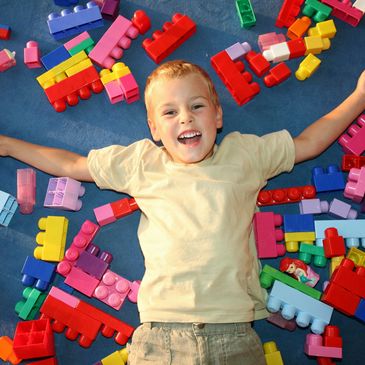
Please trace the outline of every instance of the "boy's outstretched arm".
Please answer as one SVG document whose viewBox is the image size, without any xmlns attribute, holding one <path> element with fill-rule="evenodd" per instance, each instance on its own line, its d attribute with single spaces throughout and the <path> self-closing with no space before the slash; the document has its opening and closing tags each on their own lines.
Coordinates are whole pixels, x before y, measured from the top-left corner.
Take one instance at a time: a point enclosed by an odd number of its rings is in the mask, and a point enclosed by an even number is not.
<svg viewBox="0 0 365 365">
<path fill-rule="evenodd" d="M 360 76 L 356 88 L 350 96 L 346 98 L 343 102 L 330 112 L 319 119 L 309 126 L 298 136 L 294 138 L 295 150 L 295 164 L 316 157 L 332 144 L 350 124 L 365 108 L 365 70 Z"/>
<path fill-rule="evenodd" d="M 0 135 L 0 156 L 9 156 L 21 161 L 47 173 L 56 176 L 64 176 L 73 178 L 80 181 L 93 181 L 87 167 L 87 161 L 86 157 L 80 155 L 66 150 L 42 146 L 30 143 L 22 140 Z"/>
</svg>

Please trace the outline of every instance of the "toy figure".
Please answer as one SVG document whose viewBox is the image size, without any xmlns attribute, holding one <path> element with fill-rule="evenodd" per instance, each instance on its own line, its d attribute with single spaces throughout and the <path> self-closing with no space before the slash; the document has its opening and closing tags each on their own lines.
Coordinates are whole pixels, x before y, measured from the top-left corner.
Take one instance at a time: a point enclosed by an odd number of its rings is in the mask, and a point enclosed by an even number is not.
<svg viewBox="0 0 365 365">
<path fill-rule="evenodd" d="M 280 263 L 280 271 L 287 273 L 299 281 L 311 287 L 315 286 L 319 280 L 319 275 L 312 270 L 309 266 L 302 261 L 298 259 L 287 258 L 282 259 Z"/>
</svg>

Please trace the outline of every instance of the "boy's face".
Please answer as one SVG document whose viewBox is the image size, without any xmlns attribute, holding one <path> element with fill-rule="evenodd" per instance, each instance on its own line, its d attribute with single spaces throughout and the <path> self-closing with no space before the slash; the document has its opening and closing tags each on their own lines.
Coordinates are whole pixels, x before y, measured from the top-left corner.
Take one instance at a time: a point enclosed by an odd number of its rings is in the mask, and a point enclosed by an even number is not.
<svg viewBox="0 0 365 365">
<path fill-rule="evenodd" d="M 222 127 L 222 110 L 214 105 L 206 82 L 202 76 L 198 74 L 190 74 L 179 78 L 171 79 L 163 78 L 156 80 L 152 86 L 150 100 L 150 109 L 148 122 L 152 136 L 155 141 L 161 141 L 173 160 L 180 163 L 195 163 L 204 160 L 212 155 L 214 145 L 216 137 L 217 129 Z"/>
</svg>

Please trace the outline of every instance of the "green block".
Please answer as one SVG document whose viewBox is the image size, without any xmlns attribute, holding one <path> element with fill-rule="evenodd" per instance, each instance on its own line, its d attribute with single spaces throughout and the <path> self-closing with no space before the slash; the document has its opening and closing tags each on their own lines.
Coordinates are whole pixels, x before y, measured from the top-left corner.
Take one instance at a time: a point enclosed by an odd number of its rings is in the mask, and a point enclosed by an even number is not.
<svg viewBox="0 0 365 365">
<path fill-rule="evenodd" d="M 245 27 L 246 29 L 250 28 L 256 24 L 256 19 L 250 0 L 236 0 L 236 7 L 240 21 L 241 27 Z"/>
<path fill-rule="evenodd" d="M 309 244 L 302 243 L 300 246 L 299 253 L 299 259 L 303 261 L 307 264 L 311 263 L 313 256 L 313 264 L 318 267 L 325 267 L 327 263 L 327 259 L 324 254 L 324 250 L 323 247 L 321 247 Z"/>
<path fill-rule="evenodd" d="M 88 55 L 93 48 L 95 43 L 94 42 L 91 38 L 87 38 L 89 39 L 86 39 L 74 47 L 67 51 L 70 53 L 71 57 L 72 56 L 84 50 Z"/>
<path fill-rule="evenodd" d="M 303 14 L 311 18 L 316 22 L 321 22 L 327 19 L 330 15 L 332 11 L 332 8 L 324 4 L 317 0 L 306 0 L 305 5 L 303 9 Z"/>
<path fill-rule="evenodd" d="M 277 280 L 315 299 L 319 300 L 322 293 L 319 291 L 300 282 L 286 274 L 268 265 L 264 265 L 264 266 L 260 274 L 260 283 L 262 287 L 267 289 L 271 287 L 276 279 Z"/>
<path fill-rule="evenodd" d="M 24 320 L 30 320 L 35 318 L 47 295 L 34 288 L 34 289 L 30 287 L 26 287 L 23 291 L 23 295 L 24 301 L 20 301 L 15 305 L 15 310 L 19 317 Z"/>
</svg>

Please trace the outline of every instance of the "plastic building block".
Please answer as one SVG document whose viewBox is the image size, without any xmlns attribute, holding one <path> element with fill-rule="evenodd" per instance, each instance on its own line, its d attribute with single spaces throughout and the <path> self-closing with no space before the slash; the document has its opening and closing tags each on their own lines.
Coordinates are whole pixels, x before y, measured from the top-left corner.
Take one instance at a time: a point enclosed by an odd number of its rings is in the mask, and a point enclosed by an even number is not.
<svg viewBox="0 0 365 365">
<path fill-rule="evenodd" d="M 129 104 L 138 100 L 139 100 L 140 96 L 139 89 L 138 85 L 132 73 L 130 73 L 124 76 L 123 76 L 118 80 L 122 90 L 125 99 L 128 104 Z"/>
<path fill-rule="evenodd" d="M 136 38 L 139 33 L 137 28 L 133 26 L 132 22 L 120 15 L 119 15 L 96 44 L 92 51 L 88 55 L 98 66 L 111 69 L 115 62 L 115 60 L 121 58 L 123 54 L 123 49 L 129 49 L 131 42 L 131 40 Z"/>
<path fill-rule="evenodd" d="M 344 176 L 337 165 L 329 165 L 325 171 L 322 167 L 314 167 L 312 170 L 312 176 L 313 184 L 315 185 L 317 192 L 325 192 L 329 191 L 344 190 L 345 186 Z"/>
<path fill-rule="evenodd" d="M 295 73 L 296 78 L 301 81 L 303 81 L 311 76 L 318 68 L 321 62 L 321 60 L 312 54 L 308 54 L 305 58 L 300 64 L 299 67 Z"/>
<path fill-rule="evenodd" d="M 172 18 L 172 22 L 165 23 L 163 27 L 163 31 L 155 31 L 152 35 L 153 39 L 146 38 L 142 43 L 142 46 L 150 58 L 157 64 L 167 57 L 183 43 L 193 35 L 196 31 L 196 24 L 191 18 L 186 15 L 175 13 Z"/>
<path fill-rule="evenodd" d="M 320 36 L 323 38 L 333 38 L 336 34 L 337 30 L 334 23 L 333 19 L 317 23 L 316 26 L 308 29 L 308 35 L 311 36 Z"/>
<path fill-rule="evenodd" d="M 330 40 L 327 38 L 323 38 L 320 36 L 309 36 L 304 38 L 305 45 L 306 47 L 306 51 L 305 55 L 312 54 L 319 54 L 324 50 L 326 50 L 330 48 L 331 44 Z"/>
<path fill-rule="evenodd" d="M 49 70 L 56 66 L 62 62 L 70 58 L 71 58 L 71 56 L 67 49 L 62 45 L 45 55 L 41 58 L 41 61 L 46 70 Z"/>
<path fill-rule="evenodd" d="M 0 51 L 0 72 L 3 72 L 16 65 L 15 54 L 17 53 L 13 52 L 12 52 L 7 49 L 4 49 Z"/>
<path fill-rule="evenodd" d="M 268 87 L 272 87 L 278 85 L 290 77 L 292 72 L 291 71 L 289 67 L 283 62 L 275 66 L 269 70 L 269 74 L 264 77 L 264 84 Z"/>
<path fill-rule="evenodd" d="M 316 197 L 316 191 L 315 187 L 311 185 L 295 187 L 270 190 L 261 190 L 258 195 L 257 202 L 257 206 L 263 206 L 283 204 L 290 203 L 298 202 L 304 199 L 311 199 Z"/>
<path fill-rule="evenodd" d="M 136 10 L 131 20 L 133 24 L 138 30 L 140 34 L 144 35 L 151 27 L 151 23 L 150 19 L 146 13 L 142 10 Z"/>
<path fill-rule="evenodd" d="M 14 336 L 13 345 L 13 349 L 15 354 L 22 359 L 26 359 L 51 356 L 55 355 L 54 338 L 50 322 L 48 319 L 40 319 L 31 321 L 19 322 L 17 325 Z"/>
<path fill-rule="evenodd" d="M 82 51 L 83 50 L 88 54 L 93 48 L 95 43 L 94 42 L 87 31 L 85 31 L 64 44 L 64 48 L 68 51 L 68 53 L 72 56 Z"/>
<path fill-rule="evenodd" d="M 112 353 L 101 360 L 101 365 L 123 365 L 127 364 L 128 356 L 128 352 L 126 348 L 124 348 L 122 349 L 118 351 L 118 350 Z"/>
<path fill-rule="evenodd" d="M 305 0 L 284 0 L 275 23 L 275 26 L 282 28 L 283 27 L 289 27 L 295 20 L 300 11 L 300 8 L 304 1 Z"/>
<path fill-rule="evenodd" d="M 286 250 L 289 252 L 297 252 L 299 247 L 299 243 L 306 243 L 311 245 L 314 243 L 315 239 L 315 233 L 313 232 L 290 232 L 284 234 L 285 244 Z"/>
<path fill-rule="evenodd" d="M 99 93 L 103 90 L 103 86 L 101 82 L 97 71 L 94 66 L 92 66 L 63 80 L 56 84 L 45 89 L 45 93 L 50 103 L 57 112 L 63 112 L 66 108 L 67 104 L 71 106 L 77 105 L 79 101 L 78 97 L 83 100 L 91 98 L 91 90 L 95 93 Z"/>
<path fill-rule="evenodd" d="M 238 105 L 242 105 L 246 103 L 259 93 L 261 87 L 256 83 L 252 81 L 252 75 L 248 72 L 244 71 L 245 69 L 243 62 L 239 61 L 234 62 L 230 57 L 226 51 L 222 51 L 212 57 L 211 58 L 211 65 L 218 75 Z"/>
<path fill-rule="evenodd" d="M 99 247 L 91 243 L 87 247 L 85 251 L 81 252 L 79 257 L 75 264 L 75 266 L 82 270 L 86 273 L 100 280 L 104 274 L 108 269 L 113 259 L 112 254 L 106 251 L 100 251 Z"/>
<path fill-rule="evenodd" d="M 285 42 L 286 39 L 284 34 L 272 32 L 268 33 L 262 34 L 258 36 L 258 45 L 261 52 L 262 52 L 270 47 L 271 45 L 279 43 Z"/>
<path fill-rule="evenodd" d="M 297 38 L 286 42 L 289 49 L 290 53 L 289 59 L 298 58 L 304 56 L 307 50 L 306 47 L 305 43 L 303 38 Z"/>
<path fill-rule="evenodd" d="M 287 214 L 283 216 L 284 229 L 285 233 L 294 232 L 310 232 L 314 231 L 314 220 L 313 215 L 309 214 Z"/>
<path fill-rule="evenodd" d="M 57 359 L 54 357 L 50 358 L 49 358 L 41 360 L 34 362 L 30 363 L 32 364 L 26 364 L 29 365 L 58 365 Z"/>
<path fill-rule="evenodd" d="M 340 336 L 340 331 L 338 327 L 334 325 L 327 325 L 325 329 L 323 336 L 323 342 L 324 346 L 342 348 L 343 346 L 343 342 L 341 337 Z"/>
<path fill-rule="evenodd" d="M 11 195 L 0 190 L 0 225 L 4 226 L 8 226 L 18 206 L 18 204 L 16 201 L 15 197 L 11 196 Z"/>
<path fill-rule="evenodd" d="M 294 331 L 297 327 L 296 323 L 294 319 L 288 320 L 282 317 L 281 313 L 279 312 L 275 312 L 277 313 L 272 313 L 265 319 L 269 322 L 283 329 L 285 329 L 289 331 Z"/>
<path fill-rule="evenodd" d="M 311 287 L 276 269 L 268 265 L 264 265 L 264 266 L 260 274 L 260 283 L 262 287 L 266 289 L 270 288 L 273 284 L 275 280 L 281 281 L 283 283 L 315 299 L 319 300 L 321 296 L 321 292 Z"/>
<path fill-rule="evenodd" d="M 317 0 L 306 0 L 305 5 L 303 9 L 303 14 L 311 18 L 316 22 L 321 22 L 325 20 L 330 16 L 332 11 L 331 7 L 325 5 L 323 0 L 322 2 Z"/>
<path fill-rule="evenodd" d="M 332 257 L 330 263 L 329 271 L 330 277 L 336 269 L 338 267 L 345 256 L 334 256 L 336 257 Z"/>
<path fill-rule="evenodd" d="M 50 178 L 47 189 L 44 205 L 46 207 L 67 210 L 76 211 L 80 210 L 82 206 L 82 201 L 78 198 L 83 196 L 85 192 L 85 188 L 81 184 L 81 183 L 71 178 L 67 177 L 62 177 L 58 178 Z"/>
<path fill-rule="evenodd" d="M 119 13 L 120 1 L 121 0 L 104 0 L 101 8 L 101 12 L 102 16 L 104 19 L 115 20 Z"/>
<path fill-rule="evenodd" d="M 0 24 L 0 39 L 4 40 L 8 40 L 10 38 L 11 34 L 11 30 L 10 26 L 2 24 Z"/>
<path fill-rule="evenodd" d="M 363 299 L 361 299 L 357 308 L 356 309 L 355 314 L 354 312 L 354 317 L 362 321 L 363 322 L 365 322 L 365 300 Z"/>
<path fill-rule="evenodd" d="M 365 151 L 365 114 L 362 114 L 359 118 L 358 116 L 356 123 L 354 123 L 347 129 L 347 133 L 343 134 L 338 140 L 338 142 L 342 147 L 343 151 L 346 153 L 353 154 L 359 156 Z"/>
<path fill-rule="evenodd" d="M 53 280 L 55 271 L 55 265 L 41 260 L 37 260 L 31 256 L 27 256 L 25 262 L 21 271 L 22 277 L 22 284 L 26 286 L 36 286 L 34 287 L 41 291 L 46 291 L 51 281 Z"/>
<path fill-rule="evenodd" d="M 350 259 L 354 262 L 356 266 L 364 266 L 365 268 L 365 252 L 355 247 L 353 247 L 348 250 L 346 257 Z"/>
<path fill-rule="evenodd" d="M 318 199 L 307 199 L 300 202 L 299 203 L 299 209 L 301 214 L 316 214 L 327 213 L 329 209 L 329 204 L 327 201 Z"/>
<path fill-rule="evenodd" d="M 0 357 L 3 361 L 7 361 L 14 365 L 15 365 L 19 364 L 22 360 L 17 357 L 13 350 L 13 342 L 9 337 L 5 336 L 1 336 L 0 339 Z"/>
<path fill-rule="evenodd" d="M 341 0 L 343 1 L 335 0 L 321 0 L 323 4 L 329 5 L 332 9 L 331 15 L 353 26 L 357 26 L 363 16 L 363 12 L 355 7 L 352 6 L 352 2 L 349 0 Z"/>
<path fill-rule="evenodd" d="M 86 3 L 86 7 L 80 5 L 76 6 L 73 10 L 69 9 L 63 9 L 60 14 L 54 13 L 49 14 L 47 22 L 50 33 L 56 41 L 66 37 L 73 36 L 87 30 L 97 28 L 103 26 L 103 20 L 98 6 L 92 1 Z"/>
<path fill-rule="evenodd" d="M 38 47 L 38 43 L 34 41 L 28 41 L 25 48 L 24 49 L 24 64 L 30 69 L 43 67 L 40 61 L 40 52 Z"/>
<path fill-rule="evenodd" d="M 275 214 L 271 212 L 258 212 L 254 214 L 253 224 L 254 226 L 255 241 L 256 243 L 257 253 L 259 258 L 273 258 L 285 255 L 285 248 L 283 244 L 278 244 L 277 241 L 282 241 L 284 237 L 283 230 L 275 228 L 282 225 L 283 220 L 281 215 Z"/>
<path fill-rule="evenodd" d="M 251 47 L 249 43 L 245 42 L 242 43 L 238 42 L 231 46 L 225 49 L 225 50 L 233 61 L 235 61 L 244 56 L 249 52 L 251 51 Z"/>
<path fill-rule="evenodd" d="M 23 169 L 17 169 L 17 202 L 19 206 L 21 214 L 32 214 L 34 206 L 36 202 L 36 173 L 34 169 L 30 168 Z"/>
<path fill-rule="evenodd" d="M 358 213 L 356 210 L 352 209 L 351 205 L 342 201 L 338 199 L 334 198 L 330 203 L 329 212 L 329 214 L 334 216 L 339 217 L 346 219 L 356 219 L 358 215 Z M 365 183 L 364 185 L 364 195 L 365 193 Z"/>
<path fill-rule="evenodd" d="M 261 77 L 270 70 L 270 63 L 263 57 L 261 53 L 257 53 L 254 51 L 248 51 L 250 52 L 246 53 L 245 58 L 250 68 L 258 77 Z"/>
<path fill-rule="evenodd" d="M 240 22 L 241 28 L 245 28 L 248 29 L 255 25 L 256 23 L 256 19 L 251 2 L 250 0 L 236 0 L 235 3 L 236 4 L 236 8 Z"/>
<path fill-rule="evenodd" d="M 62 6 L 69 6 L 76 5 L 78 2 L 78 0 L 54 0 L 55 5 Z"/>
<path fill-rule="evenodd" d="M 321 335 L 311 334 L 307 334 L 306 339 L 306 341 L 304 347 L 304 352 L 309 356 L 319 356 L 324 357 L 337 358 L 341 359 L 342 357 L 342 348 L 340 347 L 331 347 L 323 345 L 323 339 Z"/>
<path fill-rule="evenodd" d="M 34 257 L 38 259 L 49 261 L 59 261 L 63 260 L 65 247 L 68 227 L 68 219 L 64 217 L 58 216 L 48 216 L 47 218 L 43 217 L 38 222 L 38 226 L 40 230 L 45 232 L 39 232 L 36 237 L 36 243 L 41 246 L 35 247 L 34 253 Z"/>
<path fill-rule="evenodd" d="M 361 167 L 361 169 L 353 168 L 350 171 L 348 177 L 348 181 L 345 187 L 344 194 L 345 197 L 351 199 L 357 203 L 361 203 L 364 198 L 365 192 L 365 167 Z"/>
<path fill-rule="evenodd" d="M 57 266 L 57 272 L 63 276 L 67 276 L 73 266 L 74 266 L 80 255 L 87 247 L 96 235 L 100 228 L 98 225 L 88 220 L 86 220 L 82 225 L 79 232 L 74 238 L 70 246 L 66 251 L 63 259 Z"/>
<path fill-rule="evenodd" d="M 139 282 L 133 282 L 134 284 L 128 280 L 111 271 L 112 270 L 107 270 L 103 276 L 101 282 L 95 290 L 93 296 L 102 301 L 113 308 L 119 310 L 124 302 L 127 296 L 132 302 L 136 302 L 137 297 L 139 288 Z"/>
<path fill-rule="evenodd" d="M 364 166 L 365 166 L 365 156 L 345 155 L 343 155 L 342 158 L 342 167 L 341 165 L 342 171 L 349 171 L 353 168 L 357 168 L 359 169 Z"/>
<path fill-rule="evenodd" d="M 358 9 L 364 13 L 365 13 L 365 1 L 363 0 L 356 0 L 352 5 L 353 7 Z"/>
<path fill-rule="evenodd" d="M 269 61 L 271 61 L 275 63 L 287 60 L 290 58 L 290 51 L 287 42 L 283 42 L 277 44 L 271 45 L 269 49 L 265 50 L 262 54 L 265 59 Z"/>
<path fill-rule="evenodd" d="M 365 247 L 365 220 L 361 219 L 354 220 L 329 220 L 315 221 L 316 244 L 321 247 L 323 238 L 325 238 L 325 229 L 333 227 L 337 229 L 339 234 L 345 239 L 346 245 L 349 248 L 354 247 L 358 247 L 360 243 Z"/>
<path fill-rule="evenodd" d="M 305 16 L 301 18 L 296 19 L 294 23 L 289 27 L 287 33 L 287 37 L 290 39 L 294 39 L 302 37 L 307 31 L 309 28 L 311 24 L 311 19 Z"/>
<path fill-rule="evenodd" d="M 311 329 L 313 333 L 318 334 L 323 333 L 325 326 L 328 325 L 331 319 L 333 308 L 298 291 L 284 284 L 279 281 L 275 281 L 272 290 L 271 290 L 267 304 L 267 309 L 271 312 L 277 312 L 281 309 L 281 313 L 284 318 L 290 320 L 296 316 L 296 324 L 301 327 L 307 327 L 311 322 Z"/>
<path fill-rule="evenodd" d="M 310 264 L 313 258 L 313 264 L 318 267 L 325 267 L 327 263 L 327 259 L 324 254 L 324 250 L 323 247 L 321 247 L 315 246 L 311 244 L 302 243 L 300 244 L 299 255 L 299 259 L 303 261 L 307 264 Z"/>
<path fill-rule="evenodd" d="M 29 287 L 28 287 L 23 290 L 23 298 L 26 299 L 18 302 L 15 307 L 15 311 L 21 319 L 26 320 L 30 320 L 35 318 L 38 312 L 46 297 L 46 294 L 39 291 L 39 290 Z"/>
<path fill-rule="evenodd" d="M 87 296 L 91 297 L 94 291 L 99 284 L 100 280 L 92 276 L 80 269 L 75 266 L 73 266 L 67 276 L 66 275 L 65 283 L 75 289 Z"/>
<path fill-rule="evenodd" d="M 274 341 L 271 341 L 263 343 L 263 348 L 265 356 L 266 364 L 269 365 L 284 365 L 281 355 L 280 351 L 278 351 L 276 343 Z"/>
<path fill-rule="evenodd" d="M 325 238 L 323 239 L 323 243 L 324 253 L 327 258 L 333 258 L 331 257 L 341 256 L 345 255 L 346 251 L 346 249 L 343 237 L 338 235 L 338 232 L 336 228 L 327 228 L 324 233 L 325 234 Z"/>
</svg>

